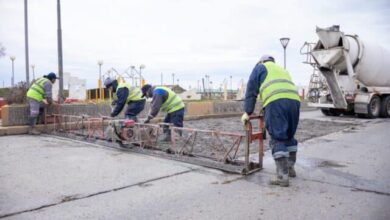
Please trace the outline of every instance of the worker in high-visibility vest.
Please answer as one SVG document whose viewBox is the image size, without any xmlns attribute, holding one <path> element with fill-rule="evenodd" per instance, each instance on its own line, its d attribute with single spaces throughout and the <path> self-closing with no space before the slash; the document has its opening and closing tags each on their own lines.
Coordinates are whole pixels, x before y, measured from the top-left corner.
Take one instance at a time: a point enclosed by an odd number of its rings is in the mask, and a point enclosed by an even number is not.
<svg viewBox="0 0 390 220">
<path fill-rule="evenodd" d="M 145 119 L 144 123 L 149 123 L 151 119 L 157 116 L 158 112 L 161 110 L 167 113 L 163 123 L 172 123 L 176 127 L 183 127 L 183 123 L 185 108 L 185 104 L 178 95 L 169 88 L 162 86 L 158 86 L 154 87 L 149 84 L 145 84 L 142 88 L 143 97 L 144 96 L 148 98 L 152 98 L 150 110 L 146 120 Z M 169 127 L 165 126 L 163 130 L 165 134 L 163 141 L 171 141 L 171 132 Z M 181 134 L 180 130 L 179 132 L 180 136 Z"/>
<path fill-rule="evenodd" d="M 266 128 L 270 134 L 271 138 L 269 143 L 272 150 L 272 154 L 276 165 L 276 179 L 269 182 L 273 185 L 289 186 L 289 177 L 295 177 L 296 173 L 294 167 L 296 160 L 298 142 L 294 137 L 299 122 L 300 100 L 296 86 L 294 84 L 288 71 L 276 64 L 274 57 L 267 55 L 263 55 L 253 70 L 247 84 L 244 107 L 245 112 L 241 119 L 244 124 L 248 121 L 255 108 L 256 98 L 260 95 L 264 112 Z"/>
<path fill-rule="evenodd" d="M 49 105 L 53 103 L 52 94 L 52 86 L 58 78 L 55 73 L 51 73 L 35 80 L 30 87 L 27 93 L 27 97 L 29 104 L 30 109 L 29 124 L 30 125 L 29 130 L 29 134 L 37 135 L 41 133 L 35 128 L 37 121 L 40 112 L 43 112 L 43 108 L 45 105 Z"/>
<path fill-rule="evenodd" d="M 129 84 L 124 82 L 118 82 L 115 78 L 107 77 L 104 82 L 105 87 L 111 90 L 116 94 L 117 98 L 114 102 L 115 106 L 110 115 L 112 117 L 116 117 L 123 109 L 126 103 L 127 105 L 127 109 L 124 116 L 128 119 L 132 119 L 136 122 L 138 121 L 137 116 L 140 112 L 142 112 L 145 106 L 146 99 L 142 95 L 142 93 L 140 89 Z"/>
</svg>

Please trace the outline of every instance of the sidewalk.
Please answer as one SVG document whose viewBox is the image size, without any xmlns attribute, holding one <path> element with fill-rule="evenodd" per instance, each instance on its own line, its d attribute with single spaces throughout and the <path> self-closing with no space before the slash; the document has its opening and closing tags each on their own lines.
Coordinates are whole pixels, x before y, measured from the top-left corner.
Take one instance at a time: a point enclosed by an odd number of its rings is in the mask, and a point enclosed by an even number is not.
<svg viewBox="0 0 390 220">
<path fill-rule="evenodd" d="M 297 167 L 298 177 L 291 180 L 291 187 L 285 188 L 267 185 L 267 180 L 273 176 L 275 167 L 268 151 L 265 158 L 265 169 L 255 174 L 245 177 L 187 164 L 136 154 L 130 154 L 78 142 L 57 139 L 49 136 L 36 137 L 25 135 L 0 137 L 0 218 L 9 219 L 390 219 L 390 137 L 388 133 L 390 120 L 373 120 L 365 126 L 336 133 L 307 141 L 300 146 Z"/>
</svg>

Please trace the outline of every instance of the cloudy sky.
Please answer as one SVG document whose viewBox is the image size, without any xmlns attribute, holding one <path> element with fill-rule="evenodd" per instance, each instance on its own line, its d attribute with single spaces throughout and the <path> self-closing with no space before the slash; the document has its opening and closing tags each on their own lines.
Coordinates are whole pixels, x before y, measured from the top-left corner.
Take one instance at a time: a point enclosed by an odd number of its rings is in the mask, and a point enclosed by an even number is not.
<svg viewBox="0 0 390 220">
<path fill-rule="evenodd" d="M 263 53 L 274 55 L 278 63 L 283 64 L 283 50 L 279 40 L 280 36 L 292 38 L 287 49 L 287 67 L 298 85 L 308 84 L 311 68 L 301 62 L 306 58 L 299 54 L 300 48 L 305 41 L 315 42 L 317 38 L 315 32 L 316 26 L 325 27 L 338 24 L 345 33 L 359 35 L 363 41 L 372 41 L 390 49 L 390 0 L 326 0 L 321 1 L 303 0 L 275 0 L 271 1 L 251 0 L 167 0 L 161 1 L 153 0 L 61 0 L 62 14 L 63 52 L 64 71 L 78 77 L 87 79 L 88 88 L 95 86 L 99 73 L 97 60 L 103 60 L 102 73 L 113 67 L 121 73 L 129 66 L 144 64 L 143 75 L 149 83 L 160 83 L 160 74 L 164 75 L 164 83 L 172 84 L 172 73 L 175 73 L 175 81 L 179 78 L 182 85 L 196 87 L 198 81 L 207 74 L 215 87 L 219 87 L 223 80 L 233 76 L 233 87 L 236 87 L 242 78 L 246 81 L 253 67 Z M 57 72 L 57 39 L 56 0 L 29 0 L 29 49 L 30 64 L 35 64 L 35 74 L 40 76 L 51 71 Z M 24 0 L 0 0 L 0 42 L 6 49 L 6 56 L 0 58 L 0 87 L 4 81 L 6 86 L 10 84 L 11 70 L 11 62 L 8 56 L 15 55 L 15 81 L 25 80 L 24 15 Z"/>
</svg>

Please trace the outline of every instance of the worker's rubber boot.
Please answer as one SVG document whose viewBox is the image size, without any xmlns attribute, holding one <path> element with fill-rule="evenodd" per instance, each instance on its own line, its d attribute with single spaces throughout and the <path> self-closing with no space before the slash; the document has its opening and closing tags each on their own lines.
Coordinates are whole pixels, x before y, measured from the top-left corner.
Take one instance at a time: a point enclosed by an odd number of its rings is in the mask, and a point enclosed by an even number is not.
<svg viewBox="0 0 390 220">
<path fill-rule="evenodd" d="M 160 141 L 167 142 L 171 142 L 171 130 L 168 128 L 164 128 L 163 132 L 164 134 L 163 139 Z"/>
<path fill-rule="evenodd" d="M 276 175 L 276 179 L 270 180 L 269 183 L 271 185 L 278 185 L 282 187 L 288 187 L 289 185 L 288 162 L 288 158 L 284 157 L 283 157 L 275 160 L 277 174 Z"/>
<path fill-rule="evenodd" d="M 37 121 L 37 117 L 31 117 L 29 118 L 30 122 L 30 125 L 28 133 L 32 135 L 39 135 L 41 134 L 40 130 L 39 132 L 35 126 Z"/>
<path fill-rule="evenodd" d="M 288 161 L 289 173 L 289 177 L 296 177 L 296 172 L 294 166 L 296 162 L 296 160 L 297 152 L 290 152 L 289 155 Z"/>
</svg>

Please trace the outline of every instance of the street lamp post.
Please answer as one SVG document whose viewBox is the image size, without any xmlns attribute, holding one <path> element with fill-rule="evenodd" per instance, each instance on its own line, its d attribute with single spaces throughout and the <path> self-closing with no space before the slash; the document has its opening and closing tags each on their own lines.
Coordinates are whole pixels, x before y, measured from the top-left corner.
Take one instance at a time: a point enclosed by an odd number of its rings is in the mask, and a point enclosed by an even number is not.
<svg viewBox="0 0 390 220">
<path fill-rule="evenodd" d="M 32 64 L 31 67 L 32 68 L 33 80 L 35 80 L 35 74 L 34 70 L 35 68 L 35 64 Z"/>
<path fill-rule="evenodd" d="M 174 75 L 176 74 L 172 73 L 172 86 L 174 86 Z"/>
<path fill-rule="evenodd" d="M 132 79 L 132 85 L 135 86 L 136 86 L 136 82 L 135 79 L 136 77 L 134 73 L 132 72 L 135 71 L 135 66 L 131 65 L 133 66 L 130 66 L 131 70 L 131 75 L 133 76 Z"/>
<path fill-rule="evenodd" d="M 286 70 L 286 48 L 289 42 L 290 38 L 289 38 L 283 37 L 285 38 L 280 38 L 280 41 L 284 49 L 284 67 Z"/>
<path fill-rule="evenodd" d="M 14 56 L 10 56 L 10 59 L 12 63 L 12 71 L 11 84 L 12 88 L 14 85 L 14 60 L 17 58 Z"/>
<path fill-rule="evenodd" d="M 232 75 L 230 75 L 230 89 L 232 92 Z"/>
<path fill-rule="evenodd" d="M 103 93 L 102 84 L 101 68 L 102 64 L 103 66 L 103 62 L 102 60 L 98 60 L 99 70 L 99 76 L 98 85 L 99 89 L 100 99 L 103 97 L 104 100 L 104 95 L 102 96 Z"/>
</svg>

